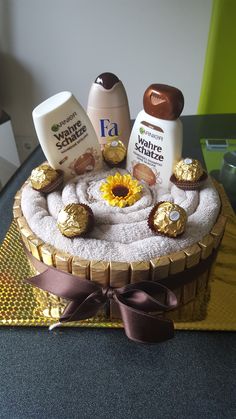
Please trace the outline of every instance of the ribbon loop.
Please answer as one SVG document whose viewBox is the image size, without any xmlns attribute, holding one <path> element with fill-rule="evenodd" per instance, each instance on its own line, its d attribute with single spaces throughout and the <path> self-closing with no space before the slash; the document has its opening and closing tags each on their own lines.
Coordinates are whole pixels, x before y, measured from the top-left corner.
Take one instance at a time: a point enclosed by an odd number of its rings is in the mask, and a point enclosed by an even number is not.
<svg viewBox="0 0 236 419">
<path fill-rule="evenodd" d="M 175 295 L 171 290 L 159 283 L 148 281 L 144 281 L 136 284 L 130 284 L 124 287 L 117 290 L 117 295 L 123 299 L 127 304 L 135 308 L 144 310 L 148 312 L 163 311 L 169 311 L 177 306 L 177 299 Z"/>
<path fill-rule="evenodd" d="M 141 311 L 133 310 L 129 307 L 121 305 L 120 307 L 122 318 L 124 325 L 125 332 L 128 338 L 134 341 L 141 343 L 158 343 L 170 339 L 174 337 L 174 326 L 172 321 L 164 319 L 158 316 L 151 315 L 147 313 L 143 314 Z"/>
</svg>

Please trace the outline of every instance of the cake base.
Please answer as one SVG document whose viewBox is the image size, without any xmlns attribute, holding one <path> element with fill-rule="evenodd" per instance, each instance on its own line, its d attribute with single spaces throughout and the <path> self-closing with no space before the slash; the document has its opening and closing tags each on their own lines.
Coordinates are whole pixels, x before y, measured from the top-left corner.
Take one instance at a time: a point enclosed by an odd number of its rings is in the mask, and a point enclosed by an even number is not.
<svg viewBox="0 0 236 419">
<path fill-rule="evenodd" d="M 32 256 L 43 263 L 45 267 L 52 266 L 58 269 L 96 282 L 103 287 L 119 288 L 129 283 L 135 283 L 148 280 L 160 282 L 166 286 L 171 283 L 170 287 L 175 291 L 178 300 L 179 308 L 165 315 L 169 318 L 173 318 L 176 321 L 182 321 L 201 320 L 204 316 L 204 307 L 209 296 L 209 287 L 208 280 L 213 261 L 222 238 L 224 231 L 226 222 L 225 207 L 225 197 L 223 188 L 218 183 L 214 182 L 220 196 L 222 205 L 220 213 L 215 224 L 209 233 L 196 243 L 189 247 L 177 252 L 146 261 L 134 262 L 129 263 L 121 262 L 106 262 L 94 260 L 85 260 L 59 251 L 36 237 L 29 227 L 21 211 L 21 190 L 16 194 L 13 212 L 25 246 Z M 113 301 L 108 311 L 111 320 L 119 318 L 119 312 Z M 198 268 L 202 264 L 206 268 L 198 272 Z M 196 270 L 197 274 L 192 275 Z M 204 265 L 204 261 L 209 262 Z M 182 278 L 187 277 L 187 281 Z M 181 279 L 176 280 L 177 277 Z"/>
<path fill-rule="evenodd" d="M 55 323 L 55 318 L 45 316 L 41 309 L 42 306 L 49 307 L 51 303 L 47 299 L 47 294 L 42 292 L 44 301 L 40 303 L 39 299 L 35 299 L 34 288 L 25 283 L 24 279 L 36 274 L 35 270 L 30 263 L 23 249 L 22 243 L 18 229 L 15 222 L 13 222 L 0 248 L 0 257 L 1 261 L 0 268 L 0 326 L 8 326 L 47 327 Z M 229 217 L 222 243 L 219 250 L 214 271 L 212 272 L 210 280 L 211 286 L 211 290 L 210 299 L 207 306 L 207 312 L 206 317 L 203 321 L 183 322 L 175 322 L 175 330 L 182 330 L 207 331 L 236 331 L 236 308 L 235 304 L 236 294 L 236 280 L 234 274 L 236 270 L 235 250 L 236 228 L 236 218 L 228 202 L 228 211 Z M 110 320 L 104 317 L 98 317 L 85 320 L 64 324 L 64 328 L 69 327 L 82 328 L 80 327 L 103 328 L 122 328 L 122 322 L 119 320 Z M 56 331 L 53 333 L 63 333 Z"/>
</svg>

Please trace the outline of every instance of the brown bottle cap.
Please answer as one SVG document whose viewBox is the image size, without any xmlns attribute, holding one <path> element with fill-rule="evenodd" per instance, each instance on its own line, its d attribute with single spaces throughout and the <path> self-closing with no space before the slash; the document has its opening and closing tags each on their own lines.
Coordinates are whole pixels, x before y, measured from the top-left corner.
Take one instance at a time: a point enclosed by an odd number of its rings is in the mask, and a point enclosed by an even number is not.
<svg viewBox="0 0 236 419">
<path fill-rule="evenodd" d="M 107 72 L 101 74 L 96 78 L 95 83 L 103 86 L 106 90 L 110 90 L 113 86 L 119 82 L 119 80 L 117 76 L 116 75 L 112 73 Z"/>
<path fill-rule="evenodd" d="M 144 108 L 145 112 L 152 116 L 162 119 L 167 120 L 173 120 L 177 119 L 180 115 L 183 109 L 184 105 L 184 98 L 182 92 L 178 89 L 174 87 L 168 85 L 160 84 L 151 84 L 146 90 L 144 94 L 143 101 Z"/>
</svg>

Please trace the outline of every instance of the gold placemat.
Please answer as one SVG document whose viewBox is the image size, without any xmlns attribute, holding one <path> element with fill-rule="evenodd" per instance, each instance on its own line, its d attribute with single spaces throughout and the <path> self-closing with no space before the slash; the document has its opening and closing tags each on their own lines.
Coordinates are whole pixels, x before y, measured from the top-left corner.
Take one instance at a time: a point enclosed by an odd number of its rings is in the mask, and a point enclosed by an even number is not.
<svg viewBox="0 0 236 419">
<path fill-rule="evenodd" d="M 39 303 L 33 291 L 33 287 L 23 282 L 25 278 L 35 275 L 35 271 L 26 257 L 15 222 L 12 223 L 5 239 L 0 248 L 0 325 L 12 326 L 48 326 L 55 323 L 55 318 L 45 317 L 42 311 Z M 175 328 L 183 330 L 236 330 L 236 260 L 235 256 L 236 244 L 236 219 L 235 215 L 231 213 L 216 261 L 215 268 L 212 274 L 211 293 L 207 308 L 207 315 L 205 319 L 201 321 L 191 322 L 179 322 L 175 323 Z M 63 326 L 88 327 L 106 327 L 118 328 L 122 327 L 122 322 L 118 321 L 113 321 L 100 317 L 66 324 Z"/>
</svg>

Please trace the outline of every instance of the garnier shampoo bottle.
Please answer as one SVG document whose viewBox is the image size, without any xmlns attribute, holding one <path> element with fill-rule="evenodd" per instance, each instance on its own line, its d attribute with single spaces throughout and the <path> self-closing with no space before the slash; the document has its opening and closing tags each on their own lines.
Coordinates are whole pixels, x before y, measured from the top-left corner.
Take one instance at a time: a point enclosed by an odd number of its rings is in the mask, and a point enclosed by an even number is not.
<svg viewBox="0 0 236 419">
<path fill-rule="evenodd" d="M 184 98 L 182 92 L 177 88 L 162 84 L 151 84 L 144 93 L 143 102 L 144 110 L 140 111 L 135 121 L 130 137 L 127 155 L 127 163 L 126 167 L 133 176 L 151 186 L 155 184 L 159 184 L 163 187 L 168 188 L 169 184 L 169 180 L 172 173 L 174 164 L 181 159 L 182 153 L 182 143 L 183 139 L 182 124 L 179 118 L 184 106 Z"/>
<path fill-rule="evenodd" d="M 33 111 L 33 120 L 38 138 L 43 151 L 50 165 L 55 169 L 61 169 L 64 173 L 66 179 L 77 175 L 81 175 L 87 172 L 101 168 L 102 164 L 102 157 L 99 143 L 93 127 L 85 111 L 70 91 L 63 91 L 51 97 L 36 107 Z"/>
</svg>

